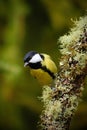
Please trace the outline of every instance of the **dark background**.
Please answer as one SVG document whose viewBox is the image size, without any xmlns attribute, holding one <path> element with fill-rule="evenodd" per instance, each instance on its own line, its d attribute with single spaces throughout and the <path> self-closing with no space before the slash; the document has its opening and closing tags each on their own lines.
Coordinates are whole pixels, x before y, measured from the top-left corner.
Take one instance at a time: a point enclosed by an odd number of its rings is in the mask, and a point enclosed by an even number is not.
<svg viewBox="0 0 87 130">
<path fill-rule="evenodd" d="M 82 16 L 86 14 L 87 6 L 87 1 L 85 0 L 29 0 L 0 0 L 0 130 L 38 130 L 38 126 L 37 123 L 42 110 L 42 104 L 38 97 L 40 97 L 42 93 L 42 88 L 34 78 L 30 75 L 29 70 L 28 68 L 24 68 L 23 65 L 23 60 L 24 56 L 27 52 L 31 50 L 35 50 L 39 52 L 43 52 L 49 54 L 54 60 L 58 67 L 59 57 L 60 59 L 59 47 L 57 43 L 59 37 L 67 33 L 71 27 L 72 27 L 73 23 L 71 19 L 75 20 Z M 80 103 L 77 111 L 72 121 L 71 125 L 70 130 L 86 130 L 87 128 L 87 89 L 85 84 L 85 89 L 83 93 L 83 98 L 82 96 L 83 101 Z"/>
</svg>

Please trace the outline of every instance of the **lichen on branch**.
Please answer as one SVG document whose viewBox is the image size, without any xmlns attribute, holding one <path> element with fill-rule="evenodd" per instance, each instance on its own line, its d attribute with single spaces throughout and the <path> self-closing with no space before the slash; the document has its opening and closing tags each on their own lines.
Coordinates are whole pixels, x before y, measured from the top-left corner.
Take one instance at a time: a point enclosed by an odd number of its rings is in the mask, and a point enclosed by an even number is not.
<svg viewBox="0 0 87 130">
<path fill-rule="evenodd" d="M 79 20 L 74 22 L 74 26 L 67 35 L 60 37 L 58 42 L 60 42 L 60 48 L 61 56 L 59 64 L 59 71 L 57 75 L 56 73 L 56 78 L 54 82 L 54 85 L 50 87 L 51 86 L 44 86 L 42 96 L 42 100 L 44 104 L 44 109 L 41 115 L 41 124 L 42 130 L 69 130 L 70 123 L 73 116 L 78 106 L 78 104 L 81 98 L 82 92 L 84 88 L 84 84 L 85 78 L 87 74 L 87 16 L 86 16 L 79 18 Z"/>
</svg>

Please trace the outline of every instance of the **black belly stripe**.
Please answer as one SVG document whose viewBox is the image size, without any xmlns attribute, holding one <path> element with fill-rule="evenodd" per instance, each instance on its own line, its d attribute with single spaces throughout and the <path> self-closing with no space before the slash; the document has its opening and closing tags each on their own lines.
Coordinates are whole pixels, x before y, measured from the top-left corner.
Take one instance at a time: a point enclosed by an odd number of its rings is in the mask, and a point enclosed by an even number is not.
<svg viewBox="0 0 87 130">
<path fill-rule="evenodd" d="M 48 73 L 54 80 L 55 78 L 55 77 L 54 73 L 50 71 L 50 70 L 45 67 L 47 66 L 41 66 L 41 69 Z"/>
</svg>

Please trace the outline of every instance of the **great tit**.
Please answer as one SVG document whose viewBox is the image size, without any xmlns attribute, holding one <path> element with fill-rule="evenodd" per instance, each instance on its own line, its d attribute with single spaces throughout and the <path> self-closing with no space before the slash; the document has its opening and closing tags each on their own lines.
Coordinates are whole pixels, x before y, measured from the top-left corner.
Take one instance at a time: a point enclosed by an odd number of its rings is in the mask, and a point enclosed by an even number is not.
<svg viewBox="0 0 87 130">
<path fill-rule="evenodd" d="M 55 74 L 57 73 L 57 68 L 55 64 L 52 60 L 50 56 L 46 54 L 42 53 L 39 53 L 35 51 L 31 51 L 27 53 L 24 58 L 24 67 L 29 66 L 31 74 L 32 75 L 38 80 L 41 85 L 50 85 L 55 78 Z"/>
</svg>

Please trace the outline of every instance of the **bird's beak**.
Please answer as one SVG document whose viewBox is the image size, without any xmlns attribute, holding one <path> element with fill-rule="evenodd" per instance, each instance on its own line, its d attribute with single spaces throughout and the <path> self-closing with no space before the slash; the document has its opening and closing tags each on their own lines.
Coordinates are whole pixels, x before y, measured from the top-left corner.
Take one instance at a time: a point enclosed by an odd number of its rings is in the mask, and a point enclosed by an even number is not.
<svg viewBox="0 0 87 130">
<path fill-rule="evenodd" d="M 28 66 L 28 64 L 30 63 L 26 62 L 24 63 L 24 67 Z"/>
</svg>

